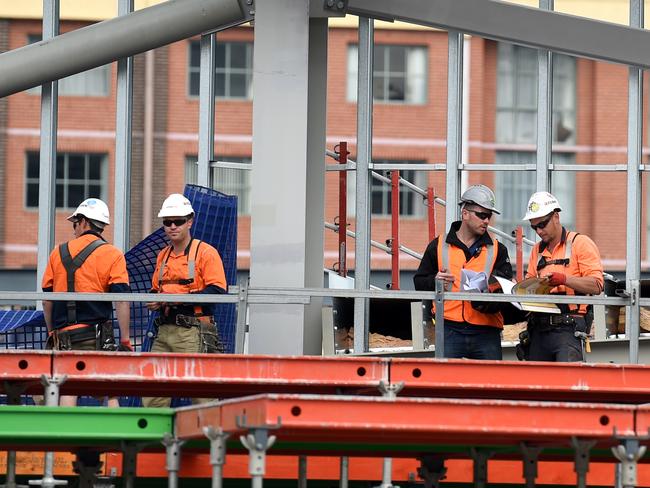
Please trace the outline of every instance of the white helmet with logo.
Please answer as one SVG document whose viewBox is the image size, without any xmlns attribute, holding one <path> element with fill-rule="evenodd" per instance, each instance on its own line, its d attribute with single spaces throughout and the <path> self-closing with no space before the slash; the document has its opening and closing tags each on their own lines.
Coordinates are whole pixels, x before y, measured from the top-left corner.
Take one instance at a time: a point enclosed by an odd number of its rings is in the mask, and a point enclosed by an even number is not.
<svg viewBox="0 0 650 488">
<path fill-rule="evenodd" d="M 543 191 L 534 193 L 530 198 L 527 207 L 526 214 L 522 220 L 530 220 L 548 215 L 554 211 L 561 211 L 562 209 L 556 197 L 548 192 Z"/>
<path fill-rule="evenodd" d="M 164 201 L 158 215 L 159 218 L 170 217 L 184 217 L 194 213 L 191 203 L 186 197 L 181 194 L 174 193 L 168 196 Z"/>
<path fill-rule="evenodd" d="M 67 220 L 74 222 L 81 216 L 93 221 L 99 227 L 110 224 L 110 218 L 108 206 L 102 200 L 95 198 L 88 198 L 81 203 L 74 212 L 74 213 L 67 218 Z"/>
<path fill-rule="evenodd" d="M 473 203 L 497 214 L 501 214 L 495 207 L 495 196 L 491 189 L 486 186 L 481 184 L 477 184 L 469 187 L 462 195 L 459 204 L 460 205 L 467 203 Z"/>
</svg>

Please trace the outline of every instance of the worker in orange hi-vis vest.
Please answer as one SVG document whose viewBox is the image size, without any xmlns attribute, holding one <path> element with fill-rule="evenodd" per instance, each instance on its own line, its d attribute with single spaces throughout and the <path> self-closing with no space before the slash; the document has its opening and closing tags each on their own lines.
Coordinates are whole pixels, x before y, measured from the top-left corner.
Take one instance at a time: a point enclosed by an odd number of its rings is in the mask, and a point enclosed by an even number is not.
<svg viewBox="0 0 650 488">
<path fill-rule="evenodd" d="M 488 226 L 494 214 L 500 212 L 496 209 L 494 193 L 485 185 L 473 185 L 464 192 L 459 203 L 461 207 L 461 220 L 452 223 L 448 233 L 437 237 L 428 245 L 414 279 L 415 290 L 435 291 L 435 281 L 440 278 L 445 282 L 447 291 L 461 291 L 461 273 L 465 270 L 485 273 L 486 283 L 490 276 L 495 274 L 508 279 L 512 279 L 512 269 L 508 254 L 507 248 L 496 240 L 488 231 Z M 448 358 L 493 359 L 502 359 L 501 337 L 504 321 L 502 312 L 503 304 L 498 302 L 474 302 L 451 300 L 444 302 L 444 355 Z"/>
<path fill-rule="evenodd" d="M 528 221 L 541 240 L 533 249 L 530 256 L 526 276 L 542 278 L 552 287 L 550 294 L 569 295 L 597 295 L 603 291 L 603 269 L 599 251 L 595 243 L 588 236 L 567 230 L 560 222 L 560 213 L 562 209 L 556 197 L 547 192 L 537 192 L 532 195 L 528 203 L 527 210 L 523 220 Z M 528 318 L 528 338 L 529 342 L 525 356 L 526 360 L 565 362 L 580 361 L 585 360 L 584 354 L 588 347 L 588 338 L 593 320 L 592 305 L 566 304 L 557 304 L 562 313 L 556 314 L 533 312 Z"/>
<path fill-rule="evenodd" d="M 194 211 L 190 201 L 181 194 L 172 194 L 164 201 L 158 217 L 163 219 L 163 228 L 171 244 L 159 253 L 155 270 L 152 279 L 152 293 L 163 294 L 221 294 L 227 292 L 227 284 L 222 260 L 217 250 L 209 244 L 193 238 L 190 231 L 193 223 Z M 157 330 L 151 351 L 195 354 L 223 352 L 223 348 L 214 319 L 214 304 L 189 304 L 165 302 L 161 295 L 160 301 L 147 303 L 148 310 L 160 312 L 155 322 Z M 148 407 L 169 407 L 171 398 L 151 398 L 143 398 L 143 406 Z M 210 399 L 193 399 L 193 404 L 208 401 Z"/>
<path fill-rule="evenodd" d="M 125 257 L 121 251 L 105 241 L 102 236 L 105 226 L 110 224 L 108 207 L 101 199 L 90 198 L 82 202 L 68 219 L 72 224 L 75 238 L 55 248 L 50 255 L 42 281 L 43 292 L 56 292 L 129 293 L 130 289 Z M 47 347 L 57 350 L 113 350 L 133 351 L 129 336 L 130 314 L 130 302 L 116 302 L 115 306 L 120 330 L 120 342 L 117 346 L 113 335 L 112 302 L 100 301 L 43 301 L 44 316 L 49 335 Z M 63 406 L 76 406 L 76 396 L 62 396 L 59 403 Z M 117 399 L 111 399 L 108 406 L 119 407 Z"/>
</svg>

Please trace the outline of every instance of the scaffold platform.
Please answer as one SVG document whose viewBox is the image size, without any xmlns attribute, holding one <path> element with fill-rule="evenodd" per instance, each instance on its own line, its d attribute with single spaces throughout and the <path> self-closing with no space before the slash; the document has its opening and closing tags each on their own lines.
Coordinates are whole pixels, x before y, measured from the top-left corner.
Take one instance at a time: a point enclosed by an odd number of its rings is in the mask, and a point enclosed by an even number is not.
<svg viewBox="0 0 650 488">
<path fill-rule="evenodd" d="M 176 354 L 27 351 L 10 350 L 0 353 L 0 387 L 4 394 L 17 391 L 37 394 L 56 388 L 56 394 L 115 395 L 170 395 L 219 399 L 210 403 L 175 409 L 4 406 L 0 408 L 0 445 L 3 449 L 71 451 L 79 447 L 93 447 L 116 454 L 130 445 L 159 462 L 173 450 L 195 463 L 218 444 L 223 453 L 223 469 L 227 451 L 233 458 L 276 456 L 287 459 L 310 455 L 316 459 L 394 457 L 398 466 L 413 466 L 414 460 L 433 455 L 451 465 L 465 462 L 468 483 L 476 473 L 476 467 L 514 462 L 553 463 L 567 473 L 571 466 L 585 474 L 590 461 L 613 468 L 618 461 L 611 449 L 618 450 L 641 464 L 650 433 L 650 367 L 640 365 L 527 363 L 458 360 L 400 359 L 361 357 L 291 357 L 239 355 L 188 355 Z M 181 467 L 166 466 L 168 474 L 177 476 Z M 576 462 L 580 452 L 587 458 L 581 469 Z M 196 463 L 190 475 L 206 474 Z M 206 457 L 214 469 L 214 456 Z M 261 476 L 250 470 L 249 477 Z"/>
</svg>

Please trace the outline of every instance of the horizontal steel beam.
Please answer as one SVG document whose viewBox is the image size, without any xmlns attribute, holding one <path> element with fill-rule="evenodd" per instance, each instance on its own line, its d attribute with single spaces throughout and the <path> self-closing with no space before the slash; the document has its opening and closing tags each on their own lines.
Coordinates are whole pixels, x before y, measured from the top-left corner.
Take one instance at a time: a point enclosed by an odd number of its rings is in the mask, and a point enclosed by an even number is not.
<svg viewBox="0 0 650 488">
<path fill-rule="evenodd" d="M 53 39 L 45 40 L 17 49 L 0 54 L 0 97 L 4 97 L 30 88 L 162 46 L 208 31 L 229 27 L 251 20 L 252 8 L 243 9 L 239 0 L 170 0 L 160 4 L 63 34 Z"/>
<path fill-rule="evenodd" d="M 492 0 L 348 0 L 348 13 L 387 20 L 396 20 L 448 30 L 455 30 L 481 37 L 520 44 L 536 48 L 541 48 L 577 56 L 641 67 L 650 69 L 650 50 L 646 49 L 650 42 L 650 32 L 636 28 Z"/>
</svg>

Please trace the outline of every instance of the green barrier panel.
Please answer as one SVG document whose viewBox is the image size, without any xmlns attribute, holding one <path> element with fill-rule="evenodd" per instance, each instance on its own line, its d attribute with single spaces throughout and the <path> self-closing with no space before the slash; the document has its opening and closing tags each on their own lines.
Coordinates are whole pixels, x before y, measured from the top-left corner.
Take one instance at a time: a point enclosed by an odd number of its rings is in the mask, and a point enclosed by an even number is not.
<svg viewBox="0 0 650 488">
<path fill-rule="evenodd" d="M 85 407 L 4 406 L 0 408 L 0 445 L 38 445 L 44 447 L 50 445 L 63 445 L 80 446 L 84 445 L 103 446 L 119 446 L 121 441 L 132 442 L 160 442 L 166 433 L 172 433 L 174 409 L 165 409 Z"/>
</svg>

